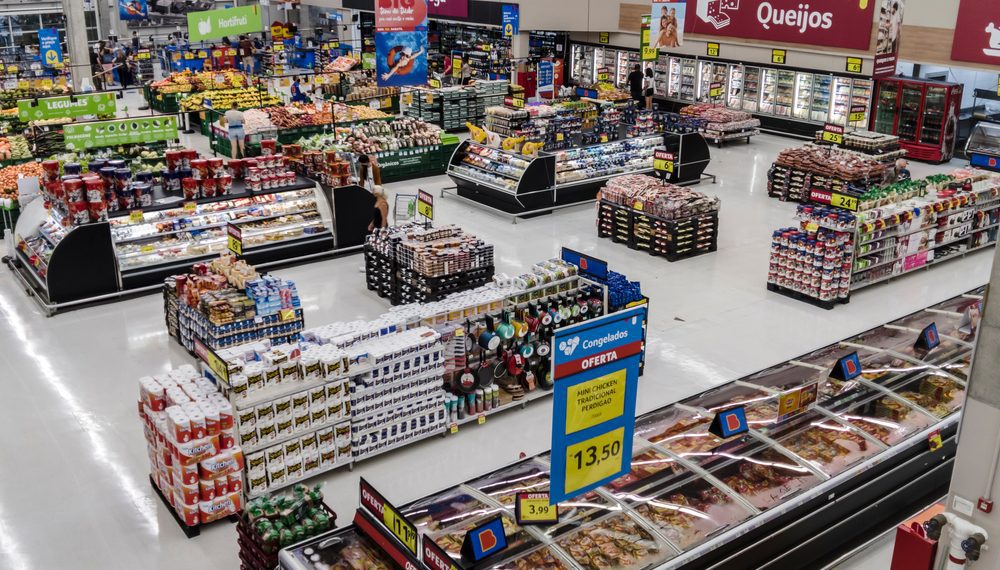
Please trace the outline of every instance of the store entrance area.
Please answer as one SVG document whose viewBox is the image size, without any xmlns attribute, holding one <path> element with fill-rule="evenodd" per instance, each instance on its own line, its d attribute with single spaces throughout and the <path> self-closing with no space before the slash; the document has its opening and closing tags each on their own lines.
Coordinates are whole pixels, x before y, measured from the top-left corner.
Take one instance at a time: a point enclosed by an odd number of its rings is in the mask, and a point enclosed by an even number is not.
<svg viewBox="0 0 1000 570">
<path fill-rule="evenodd" d="M 5 370 L 5 400 L 12 405 L 0 417 L 0 430 L 11 435 L 0 446 L 4 469 L 0 518 L 4 519 L 0 566 L 12 569 L 73 567 L 138 567 L 238 568 L 236 534 L 229 524 L 207 526 L 198 539 L 186 540 L 169 512 L 151 492 L 144 438 L 136 423 L 136 379 L 191 363 L 191 357 L 165 333 L 162 296 L 152 295 L 74 310 L 47 319 L 11 276 L 0 277 L 0 347 Z M 593 203 L 516 223 L 439 193 L 453 183 L 446 175 L 386 184 L 390 205 L 394 195 L 425 191 L 434 195 L 435 225 L 455 223 L 496 246 L 496 272 L 515 272 L 566 247 L 606 260 L 617 270 L 642 283 L 643 293 L 653 299 L 656 315 L 649 323 L 645 370 L 637 398 L 637 413 L 644 413 L 974 289 L 988 281 L 993 250 L 978 252 L 931 271 L 917 272 L 885 286 L 872 286 L 852 296 L 849 304 L 827 311 L 768 292 L 764 286 L 773 229 L 787 224 L 796 206 L 768 198 L 766 173 L 788 139 L 761 134 L 751 147 L 737 146 L 714 150 L 710 169 L 718 181 L 698 188 L 722 199 L 718 252 L 671 264 L 597 237 Z M 357 507 L 359 476 L 403 504 L 550 448 L 551 404 L 541 399 L 519 412 L 493 416 L 483 425 L 462 426 L 461 438 L 434 437 L 366 462 L 320 476 L 327 504 L 346 521 Z M 296 283 L 308 326 L 373 317 L 388 310 L 388 303 L 366 288 L 359 255 L 274 270 L 271 274 Z M 952 167 L 912 164 L 914 179 Z M 198 134 L 181 138 L 184 144 L 205 144 Z"/>
</svg>

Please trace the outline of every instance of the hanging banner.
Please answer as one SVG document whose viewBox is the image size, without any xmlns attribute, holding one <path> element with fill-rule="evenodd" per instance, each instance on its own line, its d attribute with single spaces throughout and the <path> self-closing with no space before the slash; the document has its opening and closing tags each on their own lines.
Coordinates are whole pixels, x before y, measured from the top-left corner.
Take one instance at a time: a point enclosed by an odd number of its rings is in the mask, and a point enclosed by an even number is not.
<svg viewBox="0 0 1000 570">
<path fill-rule="evenodd" d="M 658 57 L 658 50 L 652 46 L 651 27 L 651 15 L 643 15 L 641 22 L 640 47 L 640 61 L 656 61 Z"/>
<path fill-rule="evenodd" d="M 685 24 L 686 4 L 685 0 L 652 0 L 650 28 L 651 46 L 657 50 L 667 50 L 681 46 L 683 42 L 683 33 Z"/>
<path fill-rule="evenodd" d="M 548 60 L 543 60 L 538 63 L 537 82 L 537 92 L 540 97 L 548 99 L 554 98 L 555 93 L 554 72 L 554 65 L 552 61 Z"/>
<path fill-rule="evenodd" d="M 502 4 L 502 22 L 503 38 L 512 38 L 519 34 L 519 6 L 515 4 Z"/>
<path fill-rule="evenodd" d="M 429 0 L 428 9 L 428 14 L 432 16 L 450 17 L 457 18 L 468 18 L 468 4 L 469 0 Z"/>
<path fill-rule="evenodd" d="M 225 36 L 234 37 L 243 34 L 263 31 L 263 26 L 259 6 L 253 5 L 225 9 L 191 12 L 187 16 L 189 38 L 191 43 L 220 38 Z"/>
<path fill-rule="evenodd" d="M 899 39 L 902 25 L 904 4 L 905 0 L 881 0 L 874 61 L 873 77 L 876 79 L 895 75 L 898 57 Z"/>
<path fill-rule="evenodd" d="M 73 118 L 90 115 L 114 114 L 116 110 L 115 97 L 114 93 L 93 93 L 70 96 L 20 100 L 17 103 L 19 119 L 25 122 L 44 119 Z"/>
<path fill-rule="evenodd" d="M 43 65 L 50 67 L 63 62 L 63 57 L 58 28 L 43 28 L 38 30 L 39 47 L 39 51 Z"/>
<path fill-rule="evenodd" d="M 996 0 L 960 0 L 957 20 L 953 40 L 951 55 L 952 60 L 984 63 L 994 65 L 1000 65 L 1000 13 L 998 13 Z"/>
<path fill-rule="evenodd" d="M 377 30 L 388 31 L 399 31 L 414 30 L 419 27 L 426 27 L 428 11 L 426 0 L 377 0 L 375 8 L 375 26 Z"/>
<path fill-rule="evenodd" d="M 66 149 L 72 151 L 78 151 L 91 148 L 98 148 L 126 144 L 147 143 L 178 139 L 177 116 L 162 116 L 84 123 L 68 124 L 63 127 Z"/>
<path fill-rule="evenodd" d="M 684 32 L 715 37 L 721 36 L 774 42 L 808 44 L 834 48 L 846 48 L 868 51 L 875 4 L 869 0 L 852 1 L 820 0 L 805 4 L 799 0 L 770 0 L 759 2 L 752 2 L 733 0 L 687 0 L 687 6 L 696 8 L 684 23 Z M 992 0 L 980 0 L 985 6 Z M 661 14 L 655 13 L 653 18 L 660 18 Z"/>
<path fill-rule="evenodd" d="M 375 33 L 376 45 L 376 66 L 377 82 L 380 87 L 393 87 L 423 85 L 427 83 L 428 74 L 427 69 L 427 30 L 415 31 L 379 31 Z"/>
<path fill-rule="evenodd" d="M 551 505 L 581 495 L 630 471 L 635 417 L 635 403 L 639 370 L 643 350 L 647 311 L 645 306 L 630 309 L 557 330 L 552 341 L 552 367 L 554 380 L 550 496 Z"/>
<path fill-rule="evenodd" d="M 140 20 L 148 19 L 148 9 L 147 0 L 118 0 L 119 17 L 121 21 Z"/>
</svg>

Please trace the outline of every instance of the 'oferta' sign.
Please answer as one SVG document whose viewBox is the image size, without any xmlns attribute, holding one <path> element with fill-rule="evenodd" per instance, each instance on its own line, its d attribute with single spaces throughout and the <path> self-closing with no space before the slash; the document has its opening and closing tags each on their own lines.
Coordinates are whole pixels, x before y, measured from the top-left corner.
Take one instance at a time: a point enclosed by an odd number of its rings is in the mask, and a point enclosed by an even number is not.
<svg viewBox="0 0 1000 570">
<path fill-rule="evenodd" d="M 19 119 L 26 122 L 36 120 L 60 118 L 71 118 L 90 115 L 114 114 L 116 110 L 114 93 L 96 93 L 71 96 L 65 96 L 34 99 L 19 100 L 17 104 Z"/>
<path fill-rule="evenodd" d="M 217 39 L 226 36 L 235 37 L 241 34 L 263 31 L 263 26 L 259 6 L 254 5 L 224 9 L 192 12 L 188 13 L 188 30 L 190 41 L 195 42 L 212 39 Z"/>
</svg>

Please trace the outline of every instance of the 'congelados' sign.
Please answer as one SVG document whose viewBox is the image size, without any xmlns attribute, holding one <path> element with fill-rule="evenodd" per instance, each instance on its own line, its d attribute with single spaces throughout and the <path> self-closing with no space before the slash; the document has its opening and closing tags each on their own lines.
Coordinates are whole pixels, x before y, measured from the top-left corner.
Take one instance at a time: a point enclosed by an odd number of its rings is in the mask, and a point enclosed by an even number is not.
<svg viewBox="0 0 1000 570">
<path fill-rule="evenodd" d="M 95 93 L 70 96 L 65 96 L 34 99 L 19 100 L 17 104 L 19 119 L 25 121 L 60 118 L 71 118 L 90 115 L 114 114 L 116 110 L 114 93 Z"/>
</svg>

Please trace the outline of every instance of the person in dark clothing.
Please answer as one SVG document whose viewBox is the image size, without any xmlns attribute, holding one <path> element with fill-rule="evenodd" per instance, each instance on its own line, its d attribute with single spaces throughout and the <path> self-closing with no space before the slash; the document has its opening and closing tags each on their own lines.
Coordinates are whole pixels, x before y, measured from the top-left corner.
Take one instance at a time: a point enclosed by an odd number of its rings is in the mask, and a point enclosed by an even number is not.
<svg viewBox="0 0 1000 570">
<path fill-rule="evenodd" d="M 631 98 L 635 100 L 641 107 L 645 107 L 645 102 L 643 90 L 643 75 L 640 64 L 636 64 L 633 69 L 633 70 L 628 76 L 628 82 Z"/>
<path fill-rule="evenodd" d="M 372 215 L 372 219 L 368 228 L 369 233 L 374 232 L 376 229 L 388 227 L 389 207 L 383 186 L 374 186 L 372 192 L 376 199 Z"/>
</svg>

